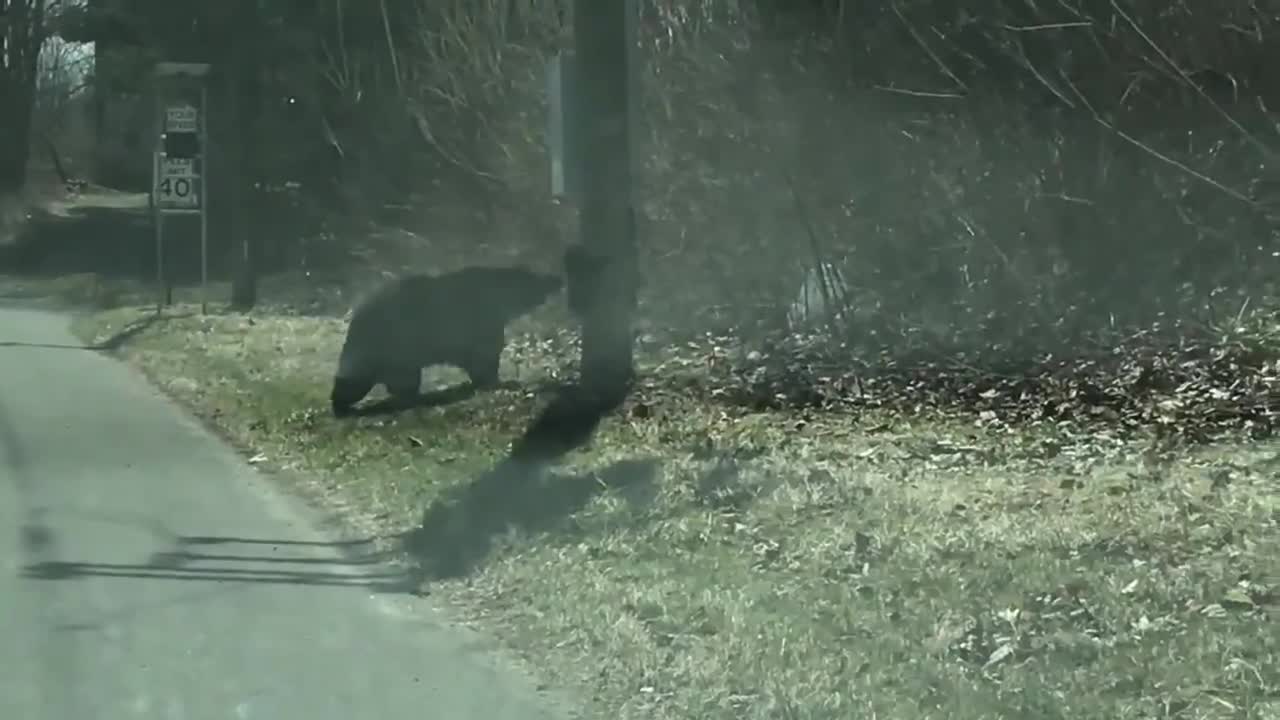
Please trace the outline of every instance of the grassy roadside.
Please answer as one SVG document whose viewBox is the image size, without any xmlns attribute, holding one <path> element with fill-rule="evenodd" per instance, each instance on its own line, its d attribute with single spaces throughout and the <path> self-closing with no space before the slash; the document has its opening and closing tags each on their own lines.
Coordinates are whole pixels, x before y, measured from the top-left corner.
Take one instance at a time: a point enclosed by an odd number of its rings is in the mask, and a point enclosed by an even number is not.
<svg viewBox="0 0 1280 720">
<path fill-rule="evenodd" d="M 326 412 L 328 378 L 344 326 L 340 319 L 192 314 L 153 325 L 118 351 L 161 387 L 266 464 L 309 480 L 309 493 L 388 533 L 417 528 L 450 570 L 429 581 L 429 588 L 534 662 L 547 682 L 582 687 L 609 714 L 625 718 L 1119 718 L 1123 717 L 1280 718 L 1280 633 L 1276 627 L 1280 581 L 1280 443 L 1260 442 L 1180 451 L 1103 434 L 1066 439 L 1046 429 L 1018 430 L 905 414 L 747 411 L 665 381 L 643 388 L 625 411 L 605 421 L 592 445 L 489 505 L 475 489 L 544 399 L 533 389 L 572 357 L 560 343 L 533 335 L 514 338 L 503 372 L 523 386 L 394 416 L 336 423 Z M 89 341 L 111 336 L 140 317 L 129 308 L 83 315 L 76 330 Z M 697 362 L 649 349 L 640 364 L 649 378 L 695 373 Z"/>
</svg>

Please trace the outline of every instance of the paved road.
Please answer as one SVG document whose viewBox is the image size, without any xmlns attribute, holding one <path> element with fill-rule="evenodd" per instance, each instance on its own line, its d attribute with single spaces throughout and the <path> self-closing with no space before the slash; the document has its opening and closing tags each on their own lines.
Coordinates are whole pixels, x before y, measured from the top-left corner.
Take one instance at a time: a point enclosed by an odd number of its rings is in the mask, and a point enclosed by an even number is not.
<svg viewBox="0 0 1280 720">
<path fill-rule="evenodd" d="M 78 346 L 60 315 L 4 308 L 0 312 L 0 718 L 23 720 L 207 719 L 340 720 L 537 720 L 569 716 L 535 692 L 530 683 L 493 660 L 478 637 L 442 623 L 421 600 L 398 592 L 397 575 L 355 546 L 342 546 L 320 532 L 314 515 L 269 488 L 235 453 L 218 443 L 122 364 Z"/>
</svg>

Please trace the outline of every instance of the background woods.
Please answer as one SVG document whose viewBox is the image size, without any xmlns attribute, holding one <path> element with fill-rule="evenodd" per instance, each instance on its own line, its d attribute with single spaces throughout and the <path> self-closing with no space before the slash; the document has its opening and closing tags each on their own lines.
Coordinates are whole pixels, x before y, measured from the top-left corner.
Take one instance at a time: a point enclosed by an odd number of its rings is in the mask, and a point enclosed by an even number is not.
<svg viewBox="0 0 1280 720">
<path fill-rule="evenodd" d="M 354 298 L 395 274 L 495 263 L 566 275 L 560 263 L 594 268 L 600 257 L 568 249 L 582 227 L 575 208 L 550 195 L 546 61 L 574 45 L 568 0 L 7 0 L 0 0 L 0 183 L 59 187 L 90 178 L 82 205 L 147 190 L 153 117 L 149 70 L 158 59 L 211 62 L 213 292 L 240 307 L 199 313 L 197 245 L 174 234 L 175 312 L 155 313 L 155 242 L 140 195 L 129 212 L 85 212 L 72 223 L 39 222 L 37 249 L 61 256 L 1 286 L 46 284 L 99 307 L 76 320 L 81 337 L 118 355 L 310 500 L 397 543 L 435 600 L 470 613 L 549 682 L 580 688 L 607 716 L 648 720 L 884 717 L 1277 718 L 1280 527 L 1275 478 L 1280 462 L 1280 310 L 1275 303 L 1280 247 L 1279 0 L 1152 3 L 1133 0 L 638 0 L 639 109 L 635 129 L 638 273 L 633 382 L 620 405 L 588 414 L 555 396 L 581 363 L 593 286 L 629 298 L 634 276 L 577 286 L 505 327 L 499 388 L 455 394 L 446 368 L 423 371 L 432 403 L 389 414 L 333 419 L 330 393 Z M 0 261 L 12 209 L 0 184 Z"/>
<path fill-rule="evenodd" d="M 807 2 L 642 1 L 642 226 L 646 316 L 739 326 L 749 320 L 780 321 L 815 254 L 841 268 L 849 328 L 906 346 L 1043 344 L 1122 323 L 1150 321 L 1175 310 L 1184 319 L 1236 306 L 1274 275 L 1277 82 L 1262 71 L 1273 62 L 1275 9 L 1261 3 L 1150 8 L 1106 0 L 1066 3 Z M 563 240 L 567 219 L 548 196 L 543 62 L 567 43 L 565 2 L 401 0 L 215 4 L 129 0 L 98 0 L 50 16 L 54 33 L 97 42 L 98 178 L 139 188 L 146 182 L 144 70 L 158 56 L 211 61 L 225 79 L 220 107 L 244 117 L 221 159 L 255 196 L 251 224 L 269 271 L 306 267 L 319 275 L 364 265 L 447 264 L 460 253 L 548 258 Z M 27 46 L 10 19 L 7 47 Z M 6 76 L 22 76 L 23 50 Z"/>
</svg>

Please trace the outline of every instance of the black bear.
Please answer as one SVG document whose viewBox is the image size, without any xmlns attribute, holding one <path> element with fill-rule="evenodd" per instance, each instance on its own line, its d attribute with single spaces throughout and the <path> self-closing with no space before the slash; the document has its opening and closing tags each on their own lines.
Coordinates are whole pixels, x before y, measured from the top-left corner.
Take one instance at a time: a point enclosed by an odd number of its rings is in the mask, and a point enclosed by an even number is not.
<svg viewBox="0 0 1280 720">
<path fill-rule="evenodd" d="M 505 344 L 505 325 L 536 308 L 564 286 L 561 278 L 520 268 L 472 267 L 437 276 L 418 274 L 403 276 L 381 286 L 354 309 L 334 377 L 331 399 L 334 416 L 344 416 L 378 384 L 383 384 L 394 399 L 404 401 L 418 396 L 421 368 L 441 364 L 458 366 L 466 372 L 475 388 L 493 387 L 498 381 L 499 359 Z"/>
</svg>

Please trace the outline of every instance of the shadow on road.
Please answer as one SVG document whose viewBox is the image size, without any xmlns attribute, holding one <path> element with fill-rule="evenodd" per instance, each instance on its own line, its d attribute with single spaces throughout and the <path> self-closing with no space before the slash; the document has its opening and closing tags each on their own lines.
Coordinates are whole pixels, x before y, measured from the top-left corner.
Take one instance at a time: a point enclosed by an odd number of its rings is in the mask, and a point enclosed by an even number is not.
<svg viewBox="0 0 1280 720">
<path fill-rule="evenodd" d="M 418 582 L 466 576 L 483 562 L 492 549 L 494 538 L 514 528 L 526 532 L 553 532 L 563 529 L 567 519 L 602 491 L 653 485 L 658 463 L 653 460 L 626 460 L 590 474 L 573 475 L 551 472 L 550 464 L 587 443 L 602 419 L 619 406 L 623 398 L 598 398 L 575 386 L 563 387 L 555 399 L 537 416 L 514 446 L 508 457 L 470 483 L 436 501 L 425 512 L 420 527 L 402 536 L 403 549 L 417 562 Z"/>
<path fill-rule="evenodd" d="M 136 619 L 146 619 L 154 613 L 164 609 L 209 602 L 216 598 L 235 591 L 238 586 L 231 584 L 212 587 L 202 587 L 151 602 L 130 604 L 122 608 L 105 612 L 99 611 L 93 613 L 91 618 L 81 619 L 70 619 L 55 623 L 50 627 L 53 631 L 63 633 L 89 633 L 102 632 L 111 626 L 117 626 Z"/>
<path fill-rule="evenodd" d="M 339 542 L 304 542 L 263 538 L 205 537 L 178 537 L 177 549 L 155 553 L 146 562 L 134 563 L 58 561 L 34 562 L 22 567 L 22 576 L 32 580 L 61 581 L 100 577 L 248 584 L 278 584 L 308 586 L 346 586 L 366 588 L 376 592 L 401 593 L 412 590 L 409 573 L 389 568 L 390 553 L 376 550 L 375 539 Z M 301 547 L 324 548 L 337 551 L 338 557 L 319 557 L 291 554 L 288 550 Z M 224 553 L 207 553 L 189 549 L 209 545 L 247 546 L 248 550 Z M 268 548 L 254 552 L 253 547 Z"/>
<path fill-rule="evenodd" d="M 129 324 L 107 339 L 95 344 L 79 345 L 40 343 L 31 343 L 15 341 L 0 341 L 0 347 L 84 350 L 106 352 L 116 351 L 133 339 L 155 325 L 171 320 L 187 317 L 191 317 L 194 313 L 177 313 L 179 314 L 150 315 Z"/>
</svg>

